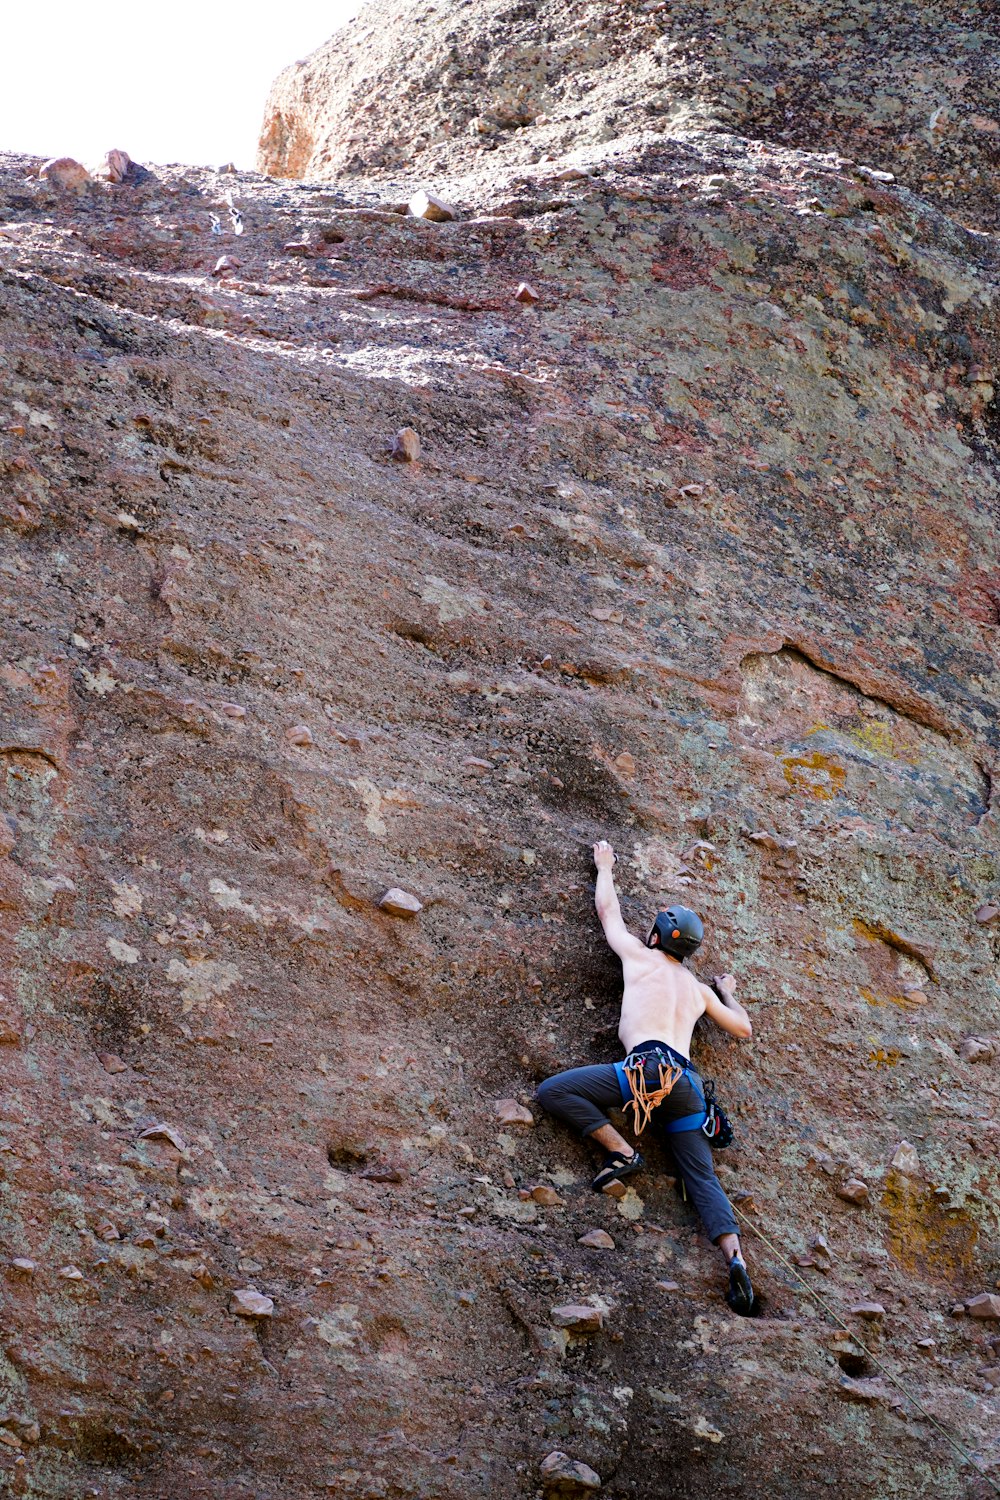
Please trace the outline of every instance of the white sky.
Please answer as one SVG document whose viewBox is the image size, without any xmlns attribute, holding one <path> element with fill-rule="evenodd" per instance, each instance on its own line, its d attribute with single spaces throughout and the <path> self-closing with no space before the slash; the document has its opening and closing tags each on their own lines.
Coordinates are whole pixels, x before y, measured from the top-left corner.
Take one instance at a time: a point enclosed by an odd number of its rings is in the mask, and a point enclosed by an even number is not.
<svg viewBox="0 0 1000 1500">
<path fill-rule="evenodd" d="M 238 6 L 231 0 L 176 0 L 163 6 L 144 0 L 54 0 L 33 2 L 6 4 L 0 34 L 0 150 L 49 156 L 68 155 L 92 165 L 111 147 L 119 147 L 140 163 L 218 166 L 232 159 L 239 168 L 252 168 L 268 89 L 283 67 L 317 48 L 360 9 L 360 0 L 282 0 Z"/>
</svg>

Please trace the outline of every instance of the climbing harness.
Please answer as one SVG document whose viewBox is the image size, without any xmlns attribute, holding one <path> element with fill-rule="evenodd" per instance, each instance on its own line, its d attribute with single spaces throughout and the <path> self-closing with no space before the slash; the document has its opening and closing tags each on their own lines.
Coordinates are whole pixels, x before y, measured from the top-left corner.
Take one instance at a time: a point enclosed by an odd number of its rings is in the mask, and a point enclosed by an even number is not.
<svg viewBox="0 0 1000 1500">
<path fill-rule="evenodd" d="M 644 1051 L 633 1052 L 621 1062 L 615 1062 L 625 1112 L 632 1109 L 635 1135 L 640 1135 L 649 1123 L 653 1112 L 669 1095 L 682 1077 L 686 1077 L 701 1101 L 701 1109 L 658 1125 L 659 1132 L 667 1135 L 700 1129 L 714 1149 L 722 1149 L 730 1145 L 734 1138 L 733 1128 L 715 1097 L 715 1085 L 711 1080 L 703 1085 L 691 1066 L 679 1064 L 657 1047 Z M 656 1059 L 659 1086 L 651 1089 L 645 1077 L 649 1059 Z"/>
<path fill-rule="evenodd" d="M 839 1316 L 738 1205 L 733 1204 L 737 1216 L 762 1242 L 776 1259 L 790 1272 L 828 1316 L 842 1329 L 863 1352 L 921 1413 L 944 1438 L 959 1456 L 1000 1496 L 1000 1483 L 989 1474 L 972 1454 L 947 1431 L 928 1410 Z"/>
<path fill-rule="evenodd" d="M 640 1136 L 648 1124 L 654 1110 L 669 1096 L 677 1082 L 684 1076 L 686 1070 L 673 1064 L 661 1051 L 657 1050 L 646 1053 L 640 1052 L 631 1053 L 621 1064 L 615 1065 L 619 1072 L 619 1081 L 622 1087 L 624 1111 L 633 1110 L 633 1126 L 636 1136 Z M 656 1059 L 658 1074 L 658 1087 L 651 1090 L 647 1085 L 646 1076 L 647 1059 Z"/>
</svg>

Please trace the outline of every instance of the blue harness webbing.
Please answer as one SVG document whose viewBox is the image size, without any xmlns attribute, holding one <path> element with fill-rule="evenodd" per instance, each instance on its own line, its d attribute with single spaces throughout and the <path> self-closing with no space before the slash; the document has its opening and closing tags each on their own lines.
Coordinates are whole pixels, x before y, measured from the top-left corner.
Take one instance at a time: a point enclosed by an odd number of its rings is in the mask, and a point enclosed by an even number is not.
<svg viewBox="0 0 1000 1500">
<path fill-rule="evenodd" d="M 680 1133 L 700 1129 L 707 1119 L 707 1110 L 705 1106 L 704 1093 L 696 1080 L 697 1076 L 691 1066 L 681 1067 L 682 1074 L 702 1100 L 703 1107 L 700 1111 L 676 1118 L 657 1127 L 664 1134 Z M 614 1063 L 624 1106 L 634 1097 L 625 1070 L 625 1061 Z"/>
</svg>

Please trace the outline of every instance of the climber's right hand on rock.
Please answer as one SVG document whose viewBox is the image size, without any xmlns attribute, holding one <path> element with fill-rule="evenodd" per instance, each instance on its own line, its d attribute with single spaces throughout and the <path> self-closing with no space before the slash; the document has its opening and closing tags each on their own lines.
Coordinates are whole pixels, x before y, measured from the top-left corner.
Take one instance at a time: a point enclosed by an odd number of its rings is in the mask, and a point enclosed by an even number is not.
<svg viewBox="0 0 1000 1500">
<path fill-rule="evenodd" d="M 616 860 L 616 856 L 612 847 L 606 840 L 600 840 L 593 847 L 593 856 L 595 865 L 598 870 L 612 868 Z"/>
</svg>

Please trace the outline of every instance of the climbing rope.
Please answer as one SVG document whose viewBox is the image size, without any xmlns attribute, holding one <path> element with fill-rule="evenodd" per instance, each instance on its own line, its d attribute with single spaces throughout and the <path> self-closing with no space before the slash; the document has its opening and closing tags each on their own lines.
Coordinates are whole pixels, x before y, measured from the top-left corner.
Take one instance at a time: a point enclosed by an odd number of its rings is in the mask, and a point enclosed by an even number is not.
<svg viewBox="0 0 1000 1500">
<path fill-rule="evenodd" d="M 669 1065 L 660 1055 L 658 1065 L 659 1087 L 651 1091 L 647 1087 L 645 1075 L 646 1054 L 636 1053 L 625 1059 L 624 1072 L 633 1096 L 623 1106 L 623 1111 L 634 1110 L 633 1130 L 636 1136 L 640 1136 L 648 1124 L 653 1112 L 669 1095 L 676 1084 L 683 1076 L 683 1069 Z"/>
<path fill-rule="evenodd" d="M 737 1205 L 733 1205 L 737 1215 L 762 1242 L 776 1259 L 789 1271 L 830 1318 L 849 1335 L 852 1340 L 873 1362 L 946 1440 L 960 1457 L 1000 1496 L 1000 1483 L 987 1473 L 976 1458 L 962 1445 L 946 1429 L 876 1355 L 861 1340 L 768 1238 L 764 1233 Z"/>
</svg>

